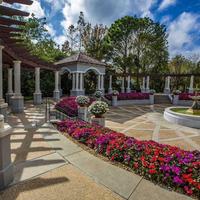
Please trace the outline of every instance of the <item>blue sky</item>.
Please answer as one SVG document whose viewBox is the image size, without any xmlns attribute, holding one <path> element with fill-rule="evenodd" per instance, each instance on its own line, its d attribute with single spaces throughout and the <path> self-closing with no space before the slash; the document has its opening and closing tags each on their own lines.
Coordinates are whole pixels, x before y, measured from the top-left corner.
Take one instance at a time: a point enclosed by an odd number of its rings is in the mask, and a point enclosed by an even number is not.
<svg viewBox="0 0 200 200">
<path fill-rule="evenodd" d="M 162 23 L 166 25 L 168 34 L 169 50 L 171 56 L 178 54 L 184 54 L 185 56 L 189 56 L 193 54 L 200 54 L 200 0 L 41 0 L 37 1 L 34 1 L 33 5 L 27 7 L 25 6 L 21 9 L 25 9 L 36 14 L 37 17 L 47 17 L 47 29 L 56 42 L 61 45 L 66 39 L 66 30 L 69 25 L 77 21 L 80 11 L 84 12 L 86 20 L 94 24 L 99 23 L 105 24 L 109 26 L 115 20 L 126 15 L 136 15 L 140 17 L 148 16 L 154 20 Z"/>
</svg>

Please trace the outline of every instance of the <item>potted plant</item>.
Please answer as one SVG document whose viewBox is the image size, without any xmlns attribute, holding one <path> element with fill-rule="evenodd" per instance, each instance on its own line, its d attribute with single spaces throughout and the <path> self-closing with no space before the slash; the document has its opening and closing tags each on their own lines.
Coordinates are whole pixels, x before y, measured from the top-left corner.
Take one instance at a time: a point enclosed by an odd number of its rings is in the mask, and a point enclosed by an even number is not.
<svg viewBox="0 0 200 200">
<path fill-rule="evenodd" d="M 181 93 L 181 91 L 179 90 L 174 90 L 173 93 L 173 105 L 178 105 L 179 97 L 179 96 Z"/>
<path fill-rule="evenodd" d="M 92 122 L 93 122 L 102 126 L 105 126 L 105 119 L 103 115 L 109 110 L 108 105 L 106 102 L 100 101 L 96 101 L 94 102 L 89 106 L 88 110 L 93 116 L 94 114 L 94 118 L 92 118 Z"/>
<path fill-rule="evenodd" d="M 79 95 L 81 96 L 77 96 L 75 100 L 78 105 L 79 105 L 78 110 L 78 118 L 84 120 L 84 121 L 88 121 L 87 116 L 88 112 L 87 114 L 87 106 L 89 105 L 90 101 L 90 100 L 87 96 Z"/>
<path fill-rule="evenodd" d="M 100 100 L 103 95 L 102 91 L 101 90 L 97 90 L 94 95 L 98 101 L 99 100 Z"/>
<path fill-rule="evenodd" d="M 157 92 L 153 89 L 152 88 L 149 92 L 150 95 L 149 96 L 150 100 L 150 104 L 154 104 L 154 94 Z"/>
<path fill-rule="evenodd" d="M 77 96 L 75 100 L 77 104 L 81 107 L 87 107 L 89 105 L 90 101 L 89 97 L 81 95 L 79 96 Z"/>
<path fill-rule="evenodd" d="M 112 95 L 112 106 L 117 106 L 117 97 L 119 94 L 120 93 L 116 90 L 113 90 Z"/>
</svg>

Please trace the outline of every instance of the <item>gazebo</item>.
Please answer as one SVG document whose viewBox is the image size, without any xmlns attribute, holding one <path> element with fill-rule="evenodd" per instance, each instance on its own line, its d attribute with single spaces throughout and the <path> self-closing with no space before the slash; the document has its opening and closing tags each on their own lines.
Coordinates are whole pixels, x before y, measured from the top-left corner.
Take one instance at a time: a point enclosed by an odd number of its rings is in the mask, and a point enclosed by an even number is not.
<svg viewBox="0 0 200 200">
<path fill-rule="evenodd" d="M 83 95 L 85 94 L 84 81 L 84 75 L 90 70 L 94 72 L 98 78 L 97 90 L 101 90 L 104 94 L 104 82 L 105 70 L 106 64 L 88 56 L 81 52 L 61 60 L 55 63 L 56 67 L 57 65 L 57 70 L 59 70 L 58 75 L 60 80 L 60 76 L 66 72 L 68 72 L 72 77 L 72 87 L 70 93 L 71 96 Z M 54 97 L 58 99 L 58 91 L 54 91 Z"/>
</svg>

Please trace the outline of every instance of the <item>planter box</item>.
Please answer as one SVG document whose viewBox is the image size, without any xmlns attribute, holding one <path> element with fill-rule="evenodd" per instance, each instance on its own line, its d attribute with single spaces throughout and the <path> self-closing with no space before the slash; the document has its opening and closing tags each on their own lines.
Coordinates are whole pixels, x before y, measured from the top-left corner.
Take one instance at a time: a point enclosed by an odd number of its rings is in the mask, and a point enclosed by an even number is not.
<svg viewBox="0 0 200 200">
<path fill-rule="evenodd" d="M 86 107 L 79 107 L 78 110 L 78 118 L 84 121 L 87 121 L 88 112 L 88 108 Z"/>
<path fill-rule="evenodd" d="M 112 106 L 117 106 L 118 104 L 117 96 L 112 96 Z"/>
<path fill-rule="evenodd" d="M 100 118 L 98 118 L 92 117 L 91 122 L 99 125 L 105 127 L 105 118 L 104 117 Z"/>
</svg>

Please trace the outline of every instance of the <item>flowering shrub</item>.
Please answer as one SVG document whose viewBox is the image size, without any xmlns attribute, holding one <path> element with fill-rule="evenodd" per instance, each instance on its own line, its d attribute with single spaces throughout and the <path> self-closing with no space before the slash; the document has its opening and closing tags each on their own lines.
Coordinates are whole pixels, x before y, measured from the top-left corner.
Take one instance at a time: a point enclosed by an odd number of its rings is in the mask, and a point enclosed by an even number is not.
<svg viewBox="0 0 200 200">
<path fill-rule="evenodd" d="M 118 100 L 138 100 L 142 99 L 141 100 L 145 99 L 149 99 L 149 94 L 147 93 L 139 93 L 134 92 L 130 93 L 119 93 L 118 98 Z M 109 94 L 105 96 L 108 100 L 111 100 L 112 98 L 112 94 Z"/>
<path fill-rule="evenodd" d="M 64 98 L 58 102 L 55 106 L 56 109 L 64 113 L 68 116 L 70 117 L 74 117 L 78 116 L 78 105 L 76 101 L 76 97 L 67 97 L 65 98 Z M 95 100 L 91 98 L 90 99 L 89 105 Z"/>
<path fill-rule="evenodd" d="M 179 94 L 179 100 L 192 100 L 191 97 L 191 96 L 195 96 L 195 93 L 183 93 Z M 197 94 L 200 95 L 200 93 Z"/>
<path fill-rule="evenodd" d="M 118 96 L 119 94 L 120 93 L 116 90 L 113 90 L 112 93 L 113 96 Z"/>
<path fill-rule="evenodd" d="M 89 112 L 97 117 L 100 117 L 108 111 L 108 104 L 106 102 L 100 101 L 96 101 L 94 102 L 89 106 L 88 110 Z"/>
<path fill-rule="evenodd" d="M 98 90 L 94 93 L 94 95 L 97 99 L 98 98 L 102 97 L 103 95 L 102 91 Z"/>
<path fill-rule="evenodd" d="M 157 93 L 156 92 L 156 90 L 152 89 L 148 92 L 151 94 Z"/>
<path fill-rule="evenodd" d="M 75 100 L 78 105 L 81 106 L 85 106 L 89 105 L 90 101 L 89 97 L 81 95 L 79 96 L 77 96 Z"/>
<path fill-rule="evenodd" d="M 180 148 L 162 144 L 152 141 L 140 141 L 132 137 L 129 137 L 121 133 L 118 133 L 107 128 L 104 128 L 97 125 L 77 120 L 65 120 L 67 121 L 58 122 L 57 126 L 60 131 L 65 132 L 75 139 L 93 149 L 98 153 L 107 157 L 111 160 L 121 162 L 129 167 L 138 174 L 143 176 L 148 179 L 173 189 L 184 193 L 188 195 L 192 195 L 200 199 L 200 151 L 185 151 L 180 149 Z"/>
<path fill-rule="evenodd" d="M 176 95 L 180 95 L 181 93 L 181 91 L 180 90 L 177 90 L 173 91 L 173 94 Z"/>
</svg>

